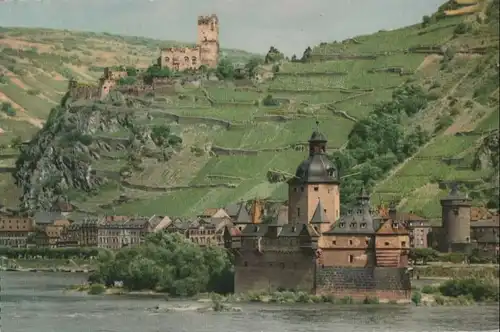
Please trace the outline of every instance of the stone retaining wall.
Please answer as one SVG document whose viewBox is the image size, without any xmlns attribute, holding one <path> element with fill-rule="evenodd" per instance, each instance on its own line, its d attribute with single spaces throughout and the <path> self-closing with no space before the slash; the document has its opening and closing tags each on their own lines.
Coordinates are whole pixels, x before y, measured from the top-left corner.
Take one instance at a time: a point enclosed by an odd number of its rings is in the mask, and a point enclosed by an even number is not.
<svg viewBox="0 0 500 332">
<path fill-rule="evenodd" d="M 368 296 L 375 296 L 382 300 L 408 300 L 411 295 L 411 284 L 410 277 L 405 268 L 386 268 L 378 267 L 372 268 L 366 267 L 318 267 L 316 273 L 315 279 L 316 285 L 316 293 L 322 295 L 331 294 L 338 298 L 349 296 L 355 299 L 362 299 Z"/>
</svg>

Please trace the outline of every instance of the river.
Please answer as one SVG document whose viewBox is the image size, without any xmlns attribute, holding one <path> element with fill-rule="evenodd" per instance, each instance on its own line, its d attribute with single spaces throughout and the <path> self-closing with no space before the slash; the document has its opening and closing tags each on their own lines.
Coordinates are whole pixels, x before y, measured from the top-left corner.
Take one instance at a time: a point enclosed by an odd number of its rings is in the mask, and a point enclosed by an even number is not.
<svg viewBox="0 0 500 332">
<path fill-rule="evenodd" d="M 146 310 L 160 303 L 170 303 L 158 298 L 133 298 L 122 296 L 93 296 L 75 293 L 66 293 L 62 291 L 67 285 L 79 283 L 85 279 L 84 275 L 49 273 L 0 272 L 1 298 L 1 332 L 181 332 L 310 332 L 335 331 L 344 332 L 379 331 L 390 332 L 498 331 L 499 321 L 498 306 L 446 307 L 426 307 L 379 305 L 358 305 L 354 306 L 336 305 L 305 305 L 237 304 L 242 308 L 242 312 L 232 313 L 200 313 L 195 311 L 155 313 Z"/>
</svg>

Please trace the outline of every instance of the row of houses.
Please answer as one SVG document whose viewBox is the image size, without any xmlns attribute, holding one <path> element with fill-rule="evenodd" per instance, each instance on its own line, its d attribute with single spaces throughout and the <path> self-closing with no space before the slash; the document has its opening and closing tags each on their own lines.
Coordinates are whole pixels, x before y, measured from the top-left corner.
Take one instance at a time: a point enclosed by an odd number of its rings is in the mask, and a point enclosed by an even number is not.
<svg viewBox="0 0 500 332">
<path fill-rule="evenodd" d="M 180 218 L 165 216 L 138 217 L 130 216 L 103 216 L 75 215 L 62 212 L 39 212 L 30 217 L 5 213 L 0 215 L 0 246 L 15 247 L 35 246 L 40 247 L 96 247 L 114 249 L 141 244 L 147 234 L 160 231 L 181 233 L 199 245 L 214 245 L 223 246 L 229 235 L 236 236 L 249 224 L 265 223 L 265 219 L 270 216 L 277 220 L 288 220 L 288 207 L 281 204 L 263 206 L 263 202 L 255 200 L 249 209 L 242 203 L 232 204 L 222 208 L 207 209 L 199 215 L 192 218 Z M 483 208 L 471 208 L 471 239 L 483 248 L 499 245 L 499 216 Z M 404 223 L 409 232 L 410 248 L 420 248 L 435 247 L 435 239 L 431 236 L 435 228 L 430 221 L 413 213 L 398 212 L 393 218 Z M 389 208 L 378 207 L 379 214 L 389 216 Z"/>
<path fill-rule="evenodd" d="M 95 247 L 111 249 L 119 249 L 125 247 L 139 245 L 148 234 L 160 231 L 181 233 L 194 242 L 203 245 L 224 245 L 224 235 L 226 231 L 238 231 L 246 224 L 253 223 L 244 202 L 222 208 L 205 210 L 202 214 L 192 218 L 177 218 L 166 216 L 139 217 L 135 216 L 101 216 L 79 215 L 57 212 L 37 212 L 32 217 L 9 213 L 0 214 L 0 247 L 26 247 L 30 246 L 43 247 Z"/>
</svg>

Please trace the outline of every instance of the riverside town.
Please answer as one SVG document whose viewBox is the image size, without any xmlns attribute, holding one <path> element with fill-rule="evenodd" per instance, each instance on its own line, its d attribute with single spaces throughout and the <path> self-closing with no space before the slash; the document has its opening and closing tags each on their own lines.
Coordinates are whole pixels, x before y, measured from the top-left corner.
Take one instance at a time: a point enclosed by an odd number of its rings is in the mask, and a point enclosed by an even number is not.
<svg viewBox="0 0 500 332">
<path fill-rule="evenodd" d="M 233 3 L 216 15 L 197 16 L 198 4 L 186 9 L 193 21 L 184 22 L 184 13 L 167 11 L 157 35 L 167 37 L 176 29 L 194 36 L 192 43 L 102 33 L 0 26 L 0 242 L 1 322 L 11 330 L 34 331 L 29 324 L 43 328 L 35 331 L 159 331 L 167 321 L 172 331 L 197 331 L 203 323 L 208 331 L 227 332 L 217 312 L 231 314 L 231 331 L 294 331 L 390 331 L 496 329 L 499 320 L 493 309 L 499 302 L 500 213 L 499 198 L 499 0 L 450 0 L 433 9 L 422 3 L 422 19 L 409 26 L 346 38 L 331 25 L 334 9 L 317 15 L 318 30 L 304 17 L 304 33 L 298 33 L 295 18 L 285 18 L 272 6 L 251 12 L 257 21 L 249 23 L 242 13 L 228 19 Z M 258 54 L 253 37 L 274 26 L 285 38 L 273 39 Z M 164 3 L 154 2 L 135 8 L 138 16 L 156 19 Z M 301 38 L 314 36 L 317 45 L 302 44 Z M 393 2 L 388 20 L 403 8 Z M 300 53 L 285 55 L 285 50 L 300 45 Z M 101 9 L 91 3 L 97 22 Z M 337 12 L 349 11 L 350 5 L 340 4 Z M 243 41 L 249 50 L 233 49 Z M 42 8 L 60 13 L 49 3 Z M 78 19 L 68 10 L 68 22 Z M 266 29 L 254 24 L 266 20 Z M 307 3 L 311 14 L 316 4 Z"/>
</svg>

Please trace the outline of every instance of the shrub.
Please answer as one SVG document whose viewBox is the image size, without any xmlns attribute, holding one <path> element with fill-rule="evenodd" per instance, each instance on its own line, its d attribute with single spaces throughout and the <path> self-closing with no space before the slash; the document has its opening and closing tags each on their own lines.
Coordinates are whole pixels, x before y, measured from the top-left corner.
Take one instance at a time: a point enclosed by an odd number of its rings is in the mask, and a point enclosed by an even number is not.
<svg viewBox="0 0 500 332">
<path fill-rule="evenodd" d="M 377 297 L 371 297 L 367 296 L 363 301 L 363 304 L 379 304 L 379 298 Z"/>
<path fill-rule="evenodd" d="M 436 304 L 440 305 L 444 305 L 446 302 L 444 297 L 440 295 L 435 295 L 434 298 L 434 302 L 435 300 Z"/>
<path fill-rule="evenodd" d="M 102 294 L 106 291 L 106 287 L 102 284 L 91 284 L 88 291 L 88 294 L 93 295 L 97 295 Z"/>
<path fill-rule="evenodd" d="M 32 89 L 33 90 L 29 90 L 28 89 L 27 94 L 30 95 L 36 96 L 40 94 L 40 90 L 36 90 Z"/>
<path fill-rule="evenodd" d="M 420 292 L 416 291 L 417 292 L 412 292 L 411 300 L 416 306 L 420 305 L 422 298 L 422 296 Z"/>
<path fill-rule="evenodd" d="M 1 104 L 1 111 L 3 112 L 9 116 L 14 116 L 16 115 L 16 111 L 12 106 L 12 104 L 8 102 L 5 102 Z"/>
<path fill-rule="evenodd" d="M 459 34 L 464 34 L 470 31 L 471 26 L 463 22 L 461 22 L 455 27 L 454 32 L 454 33 L 458 35 Z"/>
<path fill-rule="evenodd" d="M 431 285 L 426 285 L 422 287 L 421 292 L 425 294 L 431 294 L 438 293 L 439 291 L 439 287 Z"/>
<path fill-rule="evenodd" d="M 279 101 L 273 98 L 272 95 L 268 94 L 262 101 L 262 104 L 265 106 L 278 106 L 280 105 Z"/>
<path fill-rule="evenodd" d="M 470 278 L 468 279 L 455 279 L 449 280 L 442 284 L 439 288 L 439 290 L 443 295 L 452 297 L 467 296 L 471 296 L 474 300 L 479 302 L 489 300 L 499 301 L 499 296 L 498 283 L 482 279 L 476 278 Z"/>
<path fill-rule="evenodd" d="M 340 299 L 340 303 L 343 304 L 353 304 L 354 302 L 353 298 L 349 296 L 345 296 L 344 298 Z"/>
<path fill-rule="evenodd" d="M 438 120 L 438 122 L 435 129 L 435 132 L 438 132 L 442 130 L 447 128 L 453 124 L 453 118 L 449 115 L 443 115 L 445 116 L 441 116 Z"/>
<path fill-rule="evenodd" d="M 428 26 L 431 22 L 431 17 L 427 15 L 426 15 L 422 17 L 422 27 L 424 28 Z"/>
</svg>

